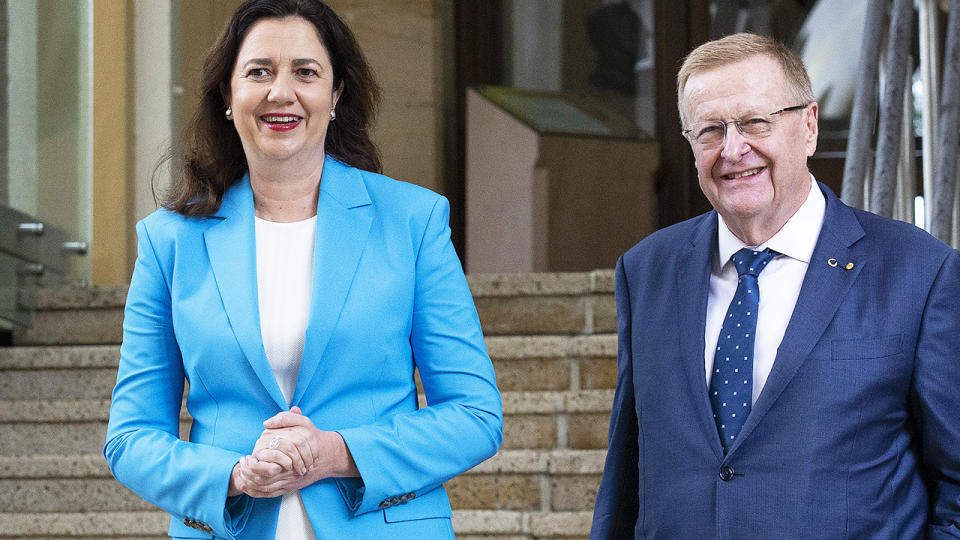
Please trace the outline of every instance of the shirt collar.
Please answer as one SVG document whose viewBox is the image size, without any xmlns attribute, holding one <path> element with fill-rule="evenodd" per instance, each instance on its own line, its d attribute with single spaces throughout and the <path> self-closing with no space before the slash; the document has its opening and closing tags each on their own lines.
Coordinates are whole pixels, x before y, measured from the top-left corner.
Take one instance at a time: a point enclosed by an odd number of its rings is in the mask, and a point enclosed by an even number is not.
<svg viewBox="0 0 960 540">
<path fill-rule="evenodd" d="M 723 267 L 734 253 L 745 247 L 751 247 L 759 250 L 770 248 L 784 255 L 805 263 L 810 262 L 825 217 L 826 199 L 811 174 L 810 190 L 805 201 L 797 211 L 776 234 L 760 246 L 747 246 L 729 230 L 722 217 L 718 215 L 718 256 L 715 263 L 717 271 Z"/>
</svg>

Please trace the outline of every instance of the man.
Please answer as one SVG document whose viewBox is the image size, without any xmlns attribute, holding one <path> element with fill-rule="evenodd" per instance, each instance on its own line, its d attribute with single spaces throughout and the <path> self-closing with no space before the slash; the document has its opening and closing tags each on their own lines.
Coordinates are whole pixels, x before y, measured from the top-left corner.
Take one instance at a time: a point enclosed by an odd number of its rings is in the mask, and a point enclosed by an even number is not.
<svg viewBox="0 0 960 540">
<path fill-rule="evenodd" d="M 750 539 L 873 539 L 960 538 L 960 254 L 917 228 L 848 207 L 807 172 L 806 160 L 816 149 L 818 111 L 804 66 L 794 53 L 768 38 L 741 33 L 702 45 L 688 56 L 678 74 L 679 107 L 684 130 L 695 156 L 701 189 L 716 210 L 653 234 L 621 257 L 615 273 L 619 339 L 617 387 L 610 426 L 609 449 L 595 510 L 591 538 Z"/>
</svg>

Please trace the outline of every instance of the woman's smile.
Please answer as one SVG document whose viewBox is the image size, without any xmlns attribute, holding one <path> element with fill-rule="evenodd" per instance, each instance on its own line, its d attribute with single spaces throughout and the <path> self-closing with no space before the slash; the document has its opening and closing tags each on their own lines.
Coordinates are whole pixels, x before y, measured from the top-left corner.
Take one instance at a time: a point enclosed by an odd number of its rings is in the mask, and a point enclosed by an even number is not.
<svg viewBox="0 0 960 540">
<path fill-rule="evenodd" d="M 284 114 L 268 114 L 260 116 L 260 119 L 269 129 L 280 132 L 285 132 L 290 131 L 301 125 L 303 119 L 300 115 Z"/>
</svg>

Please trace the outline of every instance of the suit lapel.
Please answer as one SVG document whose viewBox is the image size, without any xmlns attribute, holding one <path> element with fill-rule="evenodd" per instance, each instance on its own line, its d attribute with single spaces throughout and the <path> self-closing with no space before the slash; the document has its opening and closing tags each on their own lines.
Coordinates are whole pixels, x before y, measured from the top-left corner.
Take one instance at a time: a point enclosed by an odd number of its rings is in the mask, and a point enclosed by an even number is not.
<svg viewBox="0 0 960 540">
<path fill-rule="evenodd" d="M 287 404 L 266 358 L 260 330 L 256 264 L 256 250 L 254 228 L 254 208 L 252 191 L 249 184 L 249 177 L 246 175 L 225 193 L 220 209 L 213 219 L 222 220 L 204 232 L 204 238 L 212 269 L 229 322 L 242 351 L 268 393 L 282 410 L 287 409 Z"/>
<path fill-rule="evenodd" d="M 718 221 L 716 212 L 711 212 L 700 224 L 685 251 L 679 255 L 677 268 L 682 269 L 676 273 L 676 295 L 678 299 L 678 318 L 680 333 L 679 348 L 687 385 L 694 408 L 694 415 L 710 445 L 719 458 L 723 453 L 708 396 L 705 377 L 704 358 L 705 344 L 704 340 L 707 302 L 712 262 L 715 253 Z M 687 273 L 683 269 L 692 270 Z"/>
<path fill-rule="evenodd" d="M 841 202 L 829 189 L 820 184 L 827 198 L 827 206 L 823 226 L 802 284 L 798 299 L 769 376 L 741 431 L 729 453 L 733 453 L 769 410 L 795 375 L 812 350 L 816 346 L 867 260 L 860 250 L 854 251 L 850 247 L 864 236 L 864 232 L 852 210 Z M 850 271 L 842 268 L 850 261 L 854 264 Z M 836 267 L 827 262 L 832 259 L 837 261 Z"/>
<path fill-rule="evenodd" d="M 322 175 L 320 195 L 318 200 L 317 225 L 314 254 L 313 280 L 310 313 L 297 383 L 291 404 L 298 404 L 321 363 L 321 359 L 340 316 L 367 240 L 373 217 L 373 207 L 360 173 L 327 155 Z"/>
</svg>

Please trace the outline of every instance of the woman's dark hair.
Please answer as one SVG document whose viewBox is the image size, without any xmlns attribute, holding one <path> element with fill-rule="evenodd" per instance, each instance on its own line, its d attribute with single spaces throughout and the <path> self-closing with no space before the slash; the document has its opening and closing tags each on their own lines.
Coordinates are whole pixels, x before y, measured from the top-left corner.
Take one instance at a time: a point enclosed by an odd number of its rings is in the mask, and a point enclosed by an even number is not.
<svg viewBox="0 0 960 540">
<path fill-rule="evenodd" d="M 300 17 L 312 24 L 330 57 L 333 71 L 333 89 L 343 83 L 343 90 L 336 108 L 337 118 L 328 125 L 324 151 L 350 166 L 374 172 L 381 172 L 380 156 L 367 131 L 373 120 L 379 100 L 380 91 L 363 54 L 351 31 L 331 9 L 319 0 L 248 0 L 236 10 L 218 40 L 204 60 L 201 76 L 201 99 L 195 114 L 185 127 L 181 144 L 167 158 L 178 157 L 182 162 L 164 201 L 165 208 L 189 216 L 210 216 L 218 211 L 225 191 L 246 172 L 248 167 L 239 137 L 232 122 L 225 118 L 226 101 L 223 97 L 230 94 L 230 80 L 239 49 L 246 34 L 255 23 L 266 18 Z"/>
</svg>

